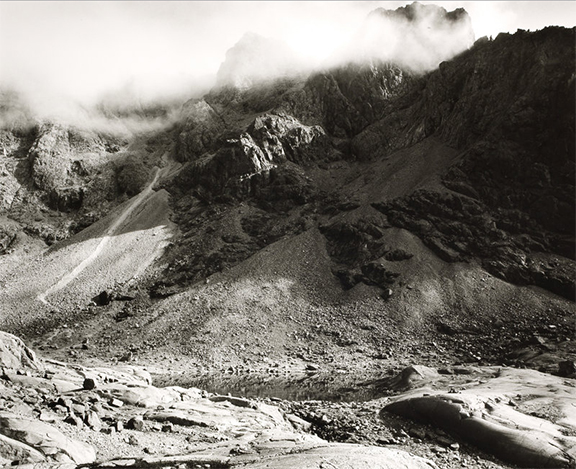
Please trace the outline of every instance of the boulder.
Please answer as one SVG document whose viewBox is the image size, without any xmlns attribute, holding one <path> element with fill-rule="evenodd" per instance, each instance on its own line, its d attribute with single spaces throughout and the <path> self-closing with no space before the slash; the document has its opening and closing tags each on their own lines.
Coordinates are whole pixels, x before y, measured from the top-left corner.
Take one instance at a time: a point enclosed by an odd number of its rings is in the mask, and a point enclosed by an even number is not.
<svg viewBox="0 0 576 469">
<path fill-rule="evenodd" d="M 2 367 L 16 369 L 23 369 L 27 368 L 37 370 L 43 370 L 44 368 L 43 364 L 37 359 L 35 353 L 25 345 L 21 339 L 11 334 L 0 331 L 0 366 Z"/>
<path fill-rule="evenodd" d="M 89 464 L 95 461 L 96 455 L 94 448 L 90 445 L 67 437 L 55 428 L 45 423 L 30 419 L 20 417 L 14 414 L 6 412 L 0 412 L 0 434 L 29 446 L 40 452 L 47 458 L 61 462 L 68 460 L 77 464 Z"/>
<path fill-rule="evenodd" d="M 381 380 L 377 383 L 379 388 L 397 391 L 405 391 L 426 384 L 428 381 L 433 380 L 439 377 L 439 373 L 434 369 L 420 365 L 413 365 L 402 370 L 402 372 L 394 377 Z"/>
<path fill-rule="evenodd" d="M 555 445 L 553 439 L 539 431 L 521 430 L 507 427 L 498 423 L 489 421 L 463 410 L 462 405 L 448 396 L 427 396 L 403 400 L 387 405 L 384 410 L 405 417 L 436 426 L 504 460 L 521 467 L 540 468 L 555 468 L 567 466 L 571 461 L 562 448 Z"/>
<path fill-rule="evenodd" d="M 40 462 L 45 460 L 44 456 L 41 452 L 26 444 L 19 441 L 0 434 L 0 466 L 4 466 L 3 460 L 6 461 L 6 466 L 11 465 L 15 462 L 22 464 Z"/>
<path fill-rule="evenodd" d="M 381 411 L 381 416 L 388 412 L 436 427 L 507 462 L 523 467 L 537 468 L 568 467 L 576 458 L 576 437 L 572 436 L 576 428 L 576 392 L 572 384 L 565 379 L 531 370 L 504 368 L 477 368 L 471 369 L 472 375 L 436 378 L 428 382 L 426 389 L 411 390 L 396 398 Z M 478 380 L 471 380 L 469 376 L 476 376 Z"/>
</svg>

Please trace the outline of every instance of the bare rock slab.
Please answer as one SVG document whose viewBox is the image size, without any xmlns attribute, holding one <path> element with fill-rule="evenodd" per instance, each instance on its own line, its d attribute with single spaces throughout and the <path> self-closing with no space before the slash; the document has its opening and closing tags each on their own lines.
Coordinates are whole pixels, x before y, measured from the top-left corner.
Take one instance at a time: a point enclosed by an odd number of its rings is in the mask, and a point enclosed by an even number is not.
<svg viewBox="0 0 576 469">
<path fill-rule="evenodd" d="M 568 380 L 530 370 L 506 369 L 492 369 L 492 376 L 486 375 L 487 370 L 478 370 L 483 374 L 481 379 L 464 384 L 460 383 L 459 389 L 448 386 L 450 390 L 433 390 L 429 388 L 406 393 L 384 407 L 383 412 L 389 412 L 440 428 L 448 433 L 504 460 L 521 467 L 540 468 L 568 467 L 576 458 L 576 420 L 576 387 Z"/>
<path fill-rule="evenodd" d="M 89 464 L 95 461 L 96 455 L 94 448 L 88 444 L 68 438 L 57 429 L 45 423 L 35 420 L 19 417 L 13 414 L 5 412 L 0 412 L 0 433 L 6 437 L 20 442 L 33 448 L 35 456 L 40 452 L 48 460 L 55 460 L 61 462 L 68 460 L 77 464 Z"/>
<path fill-rule="evenodd" d="M 21 339 L 11 334 L 1 331 L 0 332 L 0 367 L 15 369 L 27 369 L 42 370 L 44 365 L 37 359 L 35 354 L 31 349 L 27 347 Z"/>
<path fill-rule="evenodd" d="M 346 444 L 332 444 L 311 449 L 295 454 L 280 455 L 252 462 L 243 467 L 254 469 L 274 468 L 279 469 L 295 469 L 341 468 L 362 469 L 438 469 L 434 463 L 426 459 L 398 450 L 385 448 Z"/>
</svg>

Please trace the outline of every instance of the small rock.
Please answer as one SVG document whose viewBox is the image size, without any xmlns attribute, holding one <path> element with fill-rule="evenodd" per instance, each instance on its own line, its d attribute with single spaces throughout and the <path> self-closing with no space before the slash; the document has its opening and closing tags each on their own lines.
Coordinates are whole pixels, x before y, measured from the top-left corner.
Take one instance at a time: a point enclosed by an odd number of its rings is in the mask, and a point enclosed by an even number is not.
<svg viewBox="0 0 576 469">
<path fill-rule="evenodd" d="M 122 407 L 124 403 L 121 401 L 117 399 L 114 398 L 109 401 L 110 406 L 117 407 L 117 408 Z"/>
<path fill-rule="evenodd" d="M 112 299 L 110 295 L 107 291 L 102 291 L 96 296 L 91 300 L 98 306 L 103 306 L 108 305 L 111 301 Z"/>
<path fill-rule="evenodd" d="M 418 438 L 421 440 L 424 440 L 426 436 L 426 432 L 425 431 L 415 427 L 413 427 L 408 432 L 411 437 Z"/>
<path fill-rule="evenodd" d="M 173 426 L 171 423 L 167 423 L 167 424 L 162 425 L 161 431 L 166 433 L 170 433 L 173 432 Z"/>
<path fill-rule="evenodd" d="M 558 368 L 558 375 L 562 377 L 565 377 L 572 378 L 576 377 L 576 365 L 574 361 L 572 360 L 567 360 L 559 363 Z"/>
<path fill-rule="evenodd" d="M 86 416 L 84 420 L 84 422 L 88 427 L 97 432 L 99 432 L 100 431 L 102 427 L 102 423 L 97 413 L 93 411 L 89 411 Z"/>
<path fill-rule="evenodd" d="M 127 421 L 126 428 L 128 429 L 140 431 L 143 431 L 144 427 L 144 422 L 142 418 L 138 417 L 134 417 Z"/>
<path fill-rule="evenodd" d="M 113 426 L 114 428 L 117 432 L 121 432 L 124 428 L 124 425 L 122 421 L 119 420 L 115 422 Z"/>
<path fill-rule="evenodd" d="M 133 352 L 129 351 L 119 359 L 119 361 L 124 362 L 128 362 L 133 361 Z"/>
<path fill-rule="evenodd" d="M 432 448 L 431 451 L 438 454 L 442 453 L 446 453 L 447 452 L 446 448 L 441 447 L 437 446 L 436 446 Z"/>
<path fill-rule="evenodd" d="M 57 406 L 61 406 L 68 410 L 72 410 L 72 404 L 73 406 L 72 400 L 68 398 L 64 398 L 60 397 L 56 403 Z"/>
<path fill-rule="evenodd" d="M 39 419 L 44 422 L 51 423 L 56 422 L 57 418 L 56 414 L 53 413 L 45 410 L 41 410 L 40 412 Z"/>
<path fill-rule="evenodd" d="M 96 381 L 92 378 L 86 378 L 83 383 L 83 389 L 88 390 L 92 390 L 96 388 Z"/>
<path fill-rule="evenodd" d="M 75 413 L 84 417 L 84 416 L 86 412 L 86 406 L 82 404 L 80 404 L 74 403 L 73 405 L 72 403 L 72 408 L 71 410 Z"/>
<path fill-rule="evenodd" d="M 450 449 L 455 450 L 453 451 L 458 451 L 460 447 L 458 443 L 453 443 L 449 445 Z"/>
<path fill-rule="evenodd" d="M 380 438 L 376 440 L 376 443 L 380 445 L 387 445 L 396 444 L 397 442 L 398 441 L 393 438 Z"/>
<path fill-rule="evenodd" d="M 393 293 L 392 289 L 388 288 L 382 291 L 381 297 L 385 300 L 389 299 L 392 295 Z"/>
<path fill-rule="evenodd" d="M 73 413 L 71 413 L 65 418 L 64 422 L 78 427 L 81 428 L 83 427 L 83 423 L 82 419 L 81 419 Z"/>
<path fill-rule="evenodd" d="M 133 446 L 138 446 L 139 444 L 139 442 L 137 438 L 133 435 L 129 435 L 128 440 L 127 438 L 127 443 Z"/>
</svg>

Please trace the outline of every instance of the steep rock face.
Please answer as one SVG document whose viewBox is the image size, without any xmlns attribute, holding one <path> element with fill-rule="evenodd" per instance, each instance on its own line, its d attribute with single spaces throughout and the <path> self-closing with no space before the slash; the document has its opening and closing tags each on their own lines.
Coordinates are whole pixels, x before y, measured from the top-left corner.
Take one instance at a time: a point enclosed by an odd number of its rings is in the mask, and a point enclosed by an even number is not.
<svg viewBox="0 0 576 469">
<path fill-rule="evenodd" d="M 270 161 L 275 160 L 286 160 L 302 164 L 322 158 L 329 147 L 329 142 L 324 131 L 321 126 L 306 126 L 293 117 L 282 113 L 276 114 L 265 114 L 256 118 L 248 130 Z"/>
<path fill-rule="evenodd" d="M 190 101 L 184 104 L 182 111 L 183 119 L 180 132 L 177 139 L 176 157 L 181 161 L 188 161 L 194 159 L 213 148 L 219 136 L 226 128 L 224 121 L 204 99 Z"/>
<path fill-rule="evenodd" d="M 511 282 L 535 284 L 570 298 L 574 289 L 570 274 L 574 242 L 574 170 L 573 55 L 574 30 L 549 28 L 535 33 L 502 34 L 495 41 L 479 40 L 473 48 L 423 76 L 389 63 L 350 64 L 315 74 L 304 80 L 285 80 L 240 91 L 222 90 L 210 92 L 203 103 L 193 104 L 197 116 L 188 120 L 188 137 L 195 133 L 201 143 L 181 159 L 198 159 L 183 171 L 170 190 L 179 196 L 191 194 L 206 202 L 222 196 L 251 201 L 269 210 L 286 197 L 282 210 L 310 204 L 321 213 L 333 215 L 333 195 L 321 195 L 315 182 L 307 181 L 306 172 L 319 165 L 329 168 L 332 161 L 380 161 L 432 136 L 462 152 L 450 169 L 429 169 L 443 183 L 396 200 L 369 200 L 392 224 L 413 231 L 443 259 L 451 262 L 479 260 L 492 273 Z M 343 264 L 335 255 L 336 271 L 362 279 L 361 266 L 374 261 L 385 251 L 375 250 L 361 263 Z M 340 240 L 337 226 L 323 229 L 329 243 Z M 400 13 L 411 22 L 409 10 Z M 337 195 L 346 201 L 350 194 Z M 453 12 L 455 19 L 463 13 Z"/>
<path fill-rule="evenodd" d="M 392 64 L 374 60 L 368 64 L 350 64 L 339 66 L 327 71 L 311 75 L 302 86 L 291 89 L 284 96 L 279 108 L 297 117 L 305 122 L 321 124 L 329 134 L 339 138 L 350 138 L 357 134 L 370 124 L 384 116 L 391 100 L 404 94 L 409 88 L 414 78 L 412 74 Z"/>
<path fill-rule="evenodd" d="M 87 175 L 81 161 L 75 161 L 70 157 L 74 153 L 88 153 L 105 151 L 104 142 L 98 137 L 78 132 L 56 124 L 45 124 L 40 126 L 37 137 L 29 152 L 33 182 L 39 189 L 47 192 L 50 206 L 55 209 L 66 211 L 78 209 L 82 205 L 83 193 L 82 188 L 77 185 L 78 178 Z"/>
<path fill-rule="evenodd" d="M 0 214 L 8 219 L 2 231 L 1 250 L 4 254 L 15 241 L 21 238 L 24 243 L 29 238 L 15 235 L 24 232 L 51 244 L 82 230 L 97 220 L 128 195 L 133 195 L 133 187 L 138 192 L 142 182 L 147 180 L 150 167 L 146 159 L 153 158 L 155 134 L 147 135 L 146 147 L 140 143 L 133 144 L 134 151 L 126 152 L 128 142 L 125 137 L 94 130 L 81 129 L 55 122 L 38 122 L 28 115 L 25 121 L 9 122 L 4 121 L 13 112 L 9 104 L 0 102 L 0 118 L 3 122 L 3 127 L 0 131 Z"/>
<path fill-rule="evenodd" d="M 207 153 L 192 162 L 184 169 L 174 185 L 181 191 L 193 190 L 202 199 L 216 197 L 222 195 L 243 198 L 257 192 L 256 188 L 277 181 L 280 174 L 294 173 L 288 165 L 280 170 L 274 171 L 278 166 L 290 161 L 296 163 L 304 164 L 333 156 L 336 151 L 331 148 L 329 140 L 320 126 L 306 126 L 293 117 L 280 112 L 263 114 L 255 118 L 245 131 L 225 140 L 214 154 Z"/>
<path fill-rule="evenodd" d="M 380 154 L 379 142 L 383 146 L 395 141 L 394 134 L 408 134 L 394 146 L 409 143 L 433 134 L 466 152 L 460 161 L 443 176 L 444 186 L 460 194 L 448 196 L 421 192 L 389 206 L 392 223 L 414 230 L 444 257 L 457 261 L 463 253 L 465 257 L 479 256 L 488 270 L 501 277 L 516 282 L 537 284 L 569 298 L 574 297 L 574 286 L 569 274 L 570 262 L 562 261 L 555 268 L 529 254 L 534 250 L 574 259 L 574 111 L 573 54 L 568 53 L 574 40 L 574 30 L 549 28 L 533 34 L 522 32 L 512 35 L 501 35 L 493 42 L 480 42 L 469 52 L 440 67 L 423 82 L 418 93 L 413 93 L 414 104 L 401 113 L 399 122 L 386 117 L 358 136 L 353 144 L 354 151 Z M 481 207 L 469 214 L 465 208 L 474 206 Z M 424 219 L 431 223 L 424 228 Z M 543 273 L 553 271 L 552 277 Z M 450 253 L 441 246 L 449 246 Z M 479 216 L 480 225 L 474 219 Z"/>
</svg>

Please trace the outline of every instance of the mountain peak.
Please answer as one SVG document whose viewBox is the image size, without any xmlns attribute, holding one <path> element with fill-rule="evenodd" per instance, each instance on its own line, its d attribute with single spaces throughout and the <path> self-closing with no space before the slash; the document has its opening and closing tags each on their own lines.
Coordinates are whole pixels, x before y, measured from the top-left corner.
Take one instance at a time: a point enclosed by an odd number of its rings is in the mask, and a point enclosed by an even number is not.
<svg viewBox="0 0 576 469">
<path fill-rule="evenodd" d="M 221 65 L 217 74 L 217 87 L 224 87 L 229 86 L 241 89 L 245 89 L 262 82 L 290 75 L 298 68 L 298 60 L 294 52 L 287 44 L 280 40 L 265 37 L 252 32 L 247 32 L 242 37 L 232 48 L 227 51 L 225 60 Z"/>
<path fill-rule="evenodd" d="M 426 72 L 435 68 L 442 62 L 448 60 L 472 46 L 475 39 L 470 16 L 462 7 L 449 12 L 442 7 L 435 5 L 425 5 L 415 2 L 409 5 L 393 10 L 378 8 L 369 14 L 364 26 L 351 46 L 348 55 L 351 61 L 379 61 L 390 62 L 415 72 Z"/>
<path fill-rule="evenodd" d="M 382 16 L 395 19 L 402 19 L 411 22 L 417 22 L 421 21 L 425 18 L 431 18 L 436 21 L 457 22 L 470 17 L 464 8 L 459 8 L 450 12 L 440 6 L 433 4 L 429 4 L 425 5 L 418 2 L 413 3 L 396 9 L 397 10 L 390 10 L 380 7 L 370 13 L 369 16 Z"/>
</svg>

